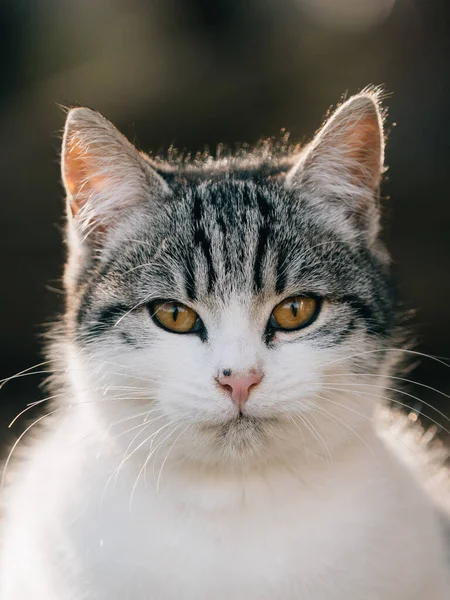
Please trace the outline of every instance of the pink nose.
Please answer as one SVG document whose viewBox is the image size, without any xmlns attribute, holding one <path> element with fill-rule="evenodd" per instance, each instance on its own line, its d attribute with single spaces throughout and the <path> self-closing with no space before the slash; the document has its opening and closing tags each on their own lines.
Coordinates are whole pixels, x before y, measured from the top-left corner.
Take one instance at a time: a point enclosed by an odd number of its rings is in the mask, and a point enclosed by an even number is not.
<svg viewBox="0 0 450 600">
<path fill-rule="evenodd" d="M 219 376 L 217 380 L 224 389 L 229 392 L 234 403 L 239 407 L 243 405 L 247 400 L 251 390 L 257 386 L 261 382 L 262 374 L 256 371 L 251 371 L 245 374 L 235 373 L 237 374 L 223 375 Z"/>
</svg>

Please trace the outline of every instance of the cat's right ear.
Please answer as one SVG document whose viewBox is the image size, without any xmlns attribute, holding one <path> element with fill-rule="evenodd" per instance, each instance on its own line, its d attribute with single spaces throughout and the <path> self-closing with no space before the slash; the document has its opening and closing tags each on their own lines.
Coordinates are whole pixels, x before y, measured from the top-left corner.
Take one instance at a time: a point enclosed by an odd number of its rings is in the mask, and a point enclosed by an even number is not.
<svg viewBox="0 0 450 600">
<path fill-rule="evenodd" d="M 383 115 L 379 100 L 380 92 L 367 90 L 352 97 L 341 105 L 327 121 L 312 141 L 301 153 L 296 165 L 289 172 L 286 182 L 287 187 L 303 191 L 305 198 L 325 210 L 330 220 L 343 223 L 350 223 L 372 243 L 376 240 L 379 228 L 379 189 L 380 179 L 384 169 L 384 148 Z"/>
<path fill-rule="evenodd" d="M 67 208 L 69 223 L 69 243 L 81 246 L 87 251 L 94 246 L 101 246 L 106 235 L 137 207 L 145 205 L 151 199 L 165 196 L 170 193 L 166 183 L 127 139 L 107 120 L 98 113 L 86 108 L 76 108 L 69 111 L 66 121 L 62 149 L 62 177 L 67 195 Z"/>
</svg>

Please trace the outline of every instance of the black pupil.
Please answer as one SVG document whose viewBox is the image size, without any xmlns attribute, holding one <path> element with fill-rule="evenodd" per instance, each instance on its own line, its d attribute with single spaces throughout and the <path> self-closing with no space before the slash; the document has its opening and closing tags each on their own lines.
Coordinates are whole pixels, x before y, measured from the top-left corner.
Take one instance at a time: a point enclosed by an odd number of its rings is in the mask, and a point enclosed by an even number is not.
<svg viewBox="0 0 450 600">
<path fill-rule="evenodd" d="M 179 308 L 176 306 L 174 306 L 172 310 L 172 318 L 175 323 L 178 317 L 179 312 Z"/>
<path fill-rule="evenodd" d="M 298 303 L 294 301 L 294 302 L 291 303 L 291 309 L 294 317 L 298 316 L 297 315 L 298 307 Z"/>
</svg>

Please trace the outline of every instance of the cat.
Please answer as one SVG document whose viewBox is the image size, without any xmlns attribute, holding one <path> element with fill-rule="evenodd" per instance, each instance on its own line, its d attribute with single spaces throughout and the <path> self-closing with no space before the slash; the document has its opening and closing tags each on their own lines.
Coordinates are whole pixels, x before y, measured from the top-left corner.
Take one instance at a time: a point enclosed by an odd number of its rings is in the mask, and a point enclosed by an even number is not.
<svg viewBox="0 0 450 600">
<path fill-rule="evenodd" d="M 84 107 L 68 112 L 62 148 L 62 176 L 67 196 L 67 262 L 64 279 L 68 303 L 50 350 L 56 404 L 20 460 L 8 461 L 4 494 L 0 560 L 0 596 L 2 600 L 387 600 L 448 600 L 450 593 L 444 536 L 436 509 L 415 478 L 378 435 L 373 424 L 374 409 L 386 397 L 402 346 L 388 255 L 380 236 L 379 188 L 384 166 L 383 110 L 378 92 L 368 89 L 342 102 L 306 147 L 277 152 L 269 144 L 239 155 L 163 161 L 140 152 L 101 115 Z"/>
</svg>

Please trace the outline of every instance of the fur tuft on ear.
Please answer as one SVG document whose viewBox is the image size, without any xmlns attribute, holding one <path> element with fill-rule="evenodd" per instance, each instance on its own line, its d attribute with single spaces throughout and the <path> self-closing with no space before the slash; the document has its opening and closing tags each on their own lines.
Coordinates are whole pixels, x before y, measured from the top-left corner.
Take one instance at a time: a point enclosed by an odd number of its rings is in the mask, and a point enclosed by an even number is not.
<svg viewBox="0 0 450 600">
<path fill-rule="evenodd" d="M 74 108 L 68 113 L 64 133 L 62 149 L 62 178 L 67 193 L 68 209 L 68 217 L 83 239 L 95 240 L 125 215 L 130 209 L 147 201 L 151 198 L 166 195 L 169 191 L 167 184 L 141 156 L 133 145 L 107 120 L 98 113 L 86 108 Z"/>
<path fill-rule="evenodd" d="M 339 203 L 349 213 L 353 213 L 361 227 L 371 230 L 371 236 L 376 235 L 378 228 L 378 210 L 377 206 L 378 192 L 384 161 L 383 113 L 380 108 L 380 91 L 366 90 L 344 102 L 325 123 L 308 146 L 302 152 L 298 161 L 287 176 L 286 183 L 288 187 L 302 189 L 316 202 L 326 202 Z"/>
</svg>

